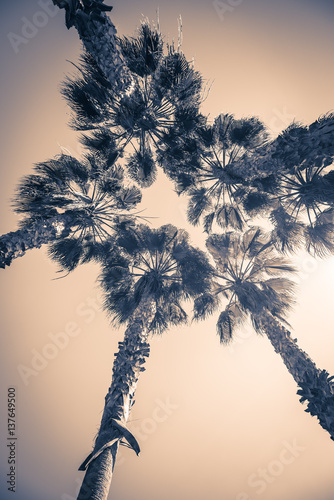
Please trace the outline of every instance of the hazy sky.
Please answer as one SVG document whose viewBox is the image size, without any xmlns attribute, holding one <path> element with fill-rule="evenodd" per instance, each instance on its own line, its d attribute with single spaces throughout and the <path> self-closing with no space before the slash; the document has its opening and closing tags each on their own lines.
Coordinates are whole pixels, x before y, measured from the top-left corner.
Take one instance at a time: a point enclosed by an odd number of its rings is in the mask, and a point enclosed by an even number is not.
<svg viewBox="0 0 334 500">
<path fill-rule="evenodd" d="M 250 328 L 241 331 L 231 347 L 220 347 L 213 318 L 206 322 L 171 330 L 160 338 L 154 338 L 146 372 L 142 375 L 129 425 L 140 442 L 142 452 L 139 458 L 128 449 L 122 449 L 113 480 L 110 498 L 120 500 L 330 500 L 334 498 L 334 444 L 314 419 L 304 412 L 296 394 L 297 387 L 267 339 L 255 335 Z M 7 492 L 6 403 L 7 388 L 14 385 L 17 392 L 17 500 L 72 500 L 82 476 L 77 468 L 90 451 L 110 381 L 113 356 L 123 332 L 111 329 L 99 303 L 99 292 L 96 283 L 97 265 L 83 266 L 64 279 L 54 280 L 58 275 L 56 265 L 48 260 L 45 250 L 35 250 L 13 263 L 9 269 L 1 272 L 1 440 L 1 498 L 15 498 Z M 204 106 L 204 112 L 213 118 L 222 111 L 241 116 L 258 115 L 269 126 L 274 137 L 293 120 L 309 123 L 325 112 L 333 110 L 333 83 L 334 3 L 329 1 L 228 0 L 217 2 L 206 0 L 138 1 L 121 0 L 114 2 L 112 17 L 120 34 L 132 35 L 143 15 L 154 21 L 159 7 L 161 29 L 167 41 L 177 37 L 177 19 L 181 14 L 183 25 L 183 50 L 212 88 Z M 76 134 L 68 128 L 69 111 L 59 94 L 60 82 L 78 59 L 80 47 L 76 31 L 64 28 L 64 13 L 55 11 L 48 0 L 32 1 L 6 0 L 1 2 L 0 30 L 1 34 L 1 104 L 2 127 L 0 136 L 1 166 L 1 234 L 17 229 L 17 217 L 11 212 L 10 201 L 20 176 L 30 173 L 34 163 L 50 158 L 65 148 L 75 155 L 81 154 Z M 332 310 L 334 286 L 334 258 L 319 262 L 302 253 L 296 259 L 302 271 L 296 308 L 289 318 L 300 346 L 307 351 L 318 366 L 334 374 L 334 344 Z M 148 214 L 160 216 L 153 224 L 171 223 L 190 230 L 196 245 L 203 240 L 201 231 L 190 228 L 185 219 L 186 201 L 173 193 L 171 184 L 161 176 L 158 183 L 145 193 L 144 202 Z M 19 371 L 22 366 L 32 368 L 36 354 L 55 353 L 54 359 L 40 360 L 39 371 L 24 380 Z M 67 345 L 62 349 L 54 347 L 54 335 L 66 331 Z M 26 41 L 13 43 L 13 33 Z M 30 22 L 41 25 L 34 30 Z"/>
</svg>

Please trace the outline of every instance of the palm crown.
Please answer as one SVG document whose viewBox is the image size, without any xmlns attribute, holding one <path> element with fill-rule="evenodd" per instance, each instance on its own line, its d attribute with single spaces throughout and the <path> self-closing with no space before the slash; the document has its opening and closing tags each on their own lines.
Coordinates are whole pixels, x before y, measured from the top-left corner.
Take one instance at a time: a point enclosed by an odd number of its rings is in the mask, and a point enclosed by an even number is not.
<svg viewBox="0 0 334 500">
<path fill-rule="evenodd" d="M 259 228 L 254 227 L 241 234 L 234 232 L 228 232 L 224 234 L 213 234 L 208 237 L 206 244 L 208 249 L 215 261 L 216 267 L 215 283 L 212 291 L 197 298 L 195 302 L 195 319 L 204 317 L 218 308 L 222 297 L 228 300 L 225 310 L 220 314 L 217 324 L 217 328 L 221 342 L 228 342 L 232 339 L 235 327 L 249 315 L 256 330 L 260 332 L 258 320 L 261 315 L 266 313 L 272 315 L 280 320 L 284 320 L 285 314 L 292 302 L 293 282 L 284 275 L 295 270 L 287 260 L 277 255 L 270 240 L 265 239 Z"/>
<path fill-rule="evenodd" d="M 59 237 L 50 247 L 50 253 L 65 268 L 71 270 L 81 262 L 86 262 L 95 256 L 98 246 L 103 244 L 116 229 L 121 222 L 136 215 L 132 210 L 141 199 L 141 194 L 138 188 L 124 185 L 124 173 L 121 167 L 114 164 L 110 166 L 102 159 L 95 155 L 86 156 L 82 162 L 68 155 L 62 155 L 57 158 L 35 165 L 35 173 L 24 178 L 18 188 L 15 200 L 15 210 L 25 216 L 21 223 L 24 227 L 32 223 L 62 214 L 68 223 L 66 227 L 59 227 Z"/>
<path fill-rule="evenodd" d="M 72 126 L 78 130 L 92 132 L 81 139 L 86 146 L 108 150 L 109 142 L 117 141 L 119 154 L 123 154 L 126 147 L 129 152 L 126 163 L 130 175 L 142 186 L 149 186 L 156 178 L 155 150 L 159 149 L 169 127 L 176 123 L 188 122 L 190 115 L 195 117 L 201 98 L 201 77 L 187 61 L 179 47 L 175 49 L 174 45 L 169 45 L 164 54 L 163 40 L 158 30 L 152 29 L 146 21 L 140 27 L 136 38 L 119 38 L 118 41 L 123 58 L 131 74 L 132 84 L 126 91 L 120 93 L 115 90 L 101 72 L 91 56 L 87 54 L 82 57 L 81 74 L 78 78 L 68 78 L 63 87 L 63 93 L 74 112 Z"/>
<path fill-rule="evenodd" d="M 333 217 L 334 191 L 333 173 L 331 169 L 334 156 L 334 116 L 330 114 L 322 117 L 307 127 L 297 124 L 292 124 L 267 146 L 265 153 L 260 157 L 255 155 L 246 159 L 239 175 L 247 175 L 246 171 L 252 173 L 249 191 L 245 192 L 242 200 L 251 216 L 264 210 L 268 214 L 273 225 L 272 238 L 277 248 L 284 252 L 293 250 L 304 243 L 308 252 L 321 256 L 334 251 L 333 241 L 334 232 Z"/>
<path fill-rule="evenodd" d="M 152 229 L 145 225 L 140 225 L 133 227 L 129 226 L 120 234 L 112 251 L 104 262 L 104 268 L 100 278 L 105 294 L 105 307 L 117 322 L 126 322 L 131 316 L 143 299 L 149 299 L 155 302 L 156 312 L 151 325 L 151 330 L 161 332 L 170 324 L 178 324 L 186 321 L 187 315 L 181 304 L 182 300 L 197 296 L 209 289 L 213 270 L 204 253 L 190 245 L 187 233 L 171 225 L 162 226 L 158 229 Z"/>
<path fill-rule="evenodd" d="M 264 125 L 256 118 L 235 119 L 231 114 L 222 114 L 217 117 L 212 125 L 205 124 L 202 119 L 190 135 L 181 137 L 176 134 L 171 139 L 163 154 L 165 171 L 176 182 L 179 193 L 186 192 L 190 198 L 188 210 L 188 218 L 191 223 L 198 224 L 202 219 L 205 231 L 210 232 L 214 223 L 223 228 L 231 227 L 242 230 L 245 221 L 243 212 L 238 204 L 238 194 L 241 186 L 246 184 L 244 178 L 238 174 L 234 167 L 265 144 L 267 137 Z"/>
</svg>

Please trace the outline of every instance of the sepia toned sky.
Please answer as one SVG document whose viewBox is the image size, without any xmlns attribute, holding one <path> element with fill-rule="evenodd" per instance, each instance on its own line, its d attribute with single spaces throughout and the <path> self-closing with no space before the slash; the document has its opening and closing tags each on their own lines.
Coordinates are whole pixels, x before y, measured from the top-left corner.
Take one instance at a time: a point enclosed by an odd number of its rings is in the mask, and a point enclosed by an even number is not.
<svg viewBox="0 0 334 500">
<path fill-rule="evenodd" d="M 116 466 L 109 499 L 123 500 L 334 500 L 334 444 L 315 419 L 304 412 L 296 394 L 297 386 L 267 339 L 244 327 L 230 347 L 219 346 L 214 317 L 204 322 L 173 329 L 152 341 L 147 370 L 141 377 L 129 425 L 143 449 L 139 458 L 130 450 L 122 448 Z M 105 395 L 110 383 L 113 356 L 124 331 L 112 329 L 100 305 L 101 299 L 96 281 L 98 267 L 90 263 L 60 280 L 57 266 L 49 260 L 45 249 L 31 251 L 0 273 L 1 362 L 0 497 L 6 500 L 73 500 L 83 475 L 77 469 L 89 453 L 101 418 Z M 120 34 L 132 35 L 143 16 L 154 21 L 159 7 L 160 26 L 166 40 L 177 39 L 178 16 L 182 15 L 184 52 L 202 74 L 211 89 L 202 110 L 212 118 L 222 112 L 234 113 L 236 117 L 257 115 L 268 125 L 274 137 L 294 120 L 310 123 L 323 113 L 334 110 L 333 87 L 334 4 L 330 1 L 294 0 L 227 0 L 219 2 L 208 0 L 152 0 L 146 1 L 116 0 L 111 16 Z M 18 218 L 11 210 L 11 199 L 19 179 L 32 171 L 33 164 L 66 150 L 79 157 L 81 151 L 76 134 L 68 128 L 69 111 L 59 93 L 59 85 L 81 53 L 76 31 L 65 29 L 63 12 L 57 11 L 49 0 L 3 0 L 0 4 L 0 106 L 1 112 L 0 161 L 0 234 L 16 230 Z M 319 367 L 334 374 L 334 328 L 333 323 L 334 257 L 319 261 L 301 252 L 295 259 L 301 270 L 296 305 L 289 318 L 301 348 L 306 350 Z M 155 227 L 169 222 L 189 230 L 195 245 L 203 245 L 202 230 L 190 228 L 185 219 L 186 199 L 176 197 L 171 184 L 161 174 L 156 184 L 144 193 L 143 204 Z M 8 387 L 16 387 L 17 409 L 17 495 L 7 492 L 8 457 L 6 400 Z M 55 339 L 63 338 L 63 344 L 57 347 Z M 30 22 L 37 22 L 38 28 L 31 27 Z"/>
</svg>

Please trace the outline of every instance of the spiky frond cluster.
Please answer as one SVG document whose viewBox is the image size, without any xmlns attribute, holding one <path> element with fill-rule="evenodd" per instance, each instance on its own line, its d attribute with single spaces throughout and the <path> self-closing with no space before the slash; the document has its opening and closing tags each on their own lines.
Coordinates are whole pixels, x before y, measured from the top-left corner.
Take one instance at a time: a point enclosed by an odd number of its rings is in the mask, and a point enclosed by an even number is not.
<svg viewBox="0 0 334 500">
<path fill-rule="evenodd" d="M 290 174 L 280 173 L 280 180 L 277 191 L 273 197 L 277 207 L 272 212 L 270 218 L 274 225 L 273 238 L 277 247 L 283 251 L 298 248 L 302 243 L 311 254 L 323 257 L 334 251 L 334 187 L 329 180 L 330 173 L 321 176 L 321 172 L 329 165 L 325 162 L 319 167 L 307 166 L 296 170 Z"/>
<path fill-rule="evenodd" d="M 281 133 L 275 141 L 275 150 L 273 157 L 284 163 L 285 166 L 290 170 L 303 164 L 307 165 L 320 159 L 325 160 L 326 158 L 333 159 L 334 153 L 334 113 L 329 113 L 320 117 L 308 127 L 298 123 L 294 123 Z"/>
<path fill-rule="evenodd" d="M 142 186 L 147 187 L 155 180 L 157 169 L 155 158 L 156 151 L 160 149 L 169 128 L 181 123 L 191 126 L 196 119 L 201 98 L 202 79 L 180 50 L 169 44 L 165 52 L 162 37 L 158 30 L 150 27 L 148 22 L 143 22 L 138 30 L 137 36 L 132 38 L 119 38 L 118 41 L 123 59 L 128 68 L 132 78 L 132 85 L 123 92 L 117 92 L 104 77 L 91 57 L 85 54 L 82 58 L 79 77 L 67 79 L 63 86 L 63 94 L 74 111 L 72 126 L 79 131 L 91 131 L 83 136 L 82 141 L 88 147 L 94 146 L 98 143 L 102 144 L 107 153 L 109 141 L 116 141 L 120 154 L 127 153 L 126 164 L 133 179 Z"/>
<path fill-rule="evenodd" d="M 216 281 L 211 293 L 207 293 L 195 301 L 195 318 L 199 319 L 207 314 L 209 308 L 210 312 L 218 307 L 222 297 L 228 300 L 227 306 L 220 314 L 217 324 L 217 328 L 221 342 L 226 343 L 232 339 L 236 326 L 249 315 L 256 330 L 259 331 L 257 318 L 264 313 L 269 313 L 282 321 L 292 302 L 293 282 L 284 275 L 295 271 L 288 261 L 278 255 L 270 240 L 264 236 L 259 228 L 253 227 L 242 234 L 235 232 L 228 232 L 224 234 L 213 234 L 208 237 L 206 245 L 216 264 Z"/>
<path fill-rule="evenodd" d="M 334 194 L 333 170 L 334 148 L 334 115 L 327 115 L 320 118 L 308 127 L 296 124 L 290 126 L 257 154 L 249 155 L 235 166 L 233 171 L 249 181 L 249 187 L 239 190 L 238 194 L 243 207 L 250 216 L 259 215 L 264 211 L 273 225 L 272 238 L 278 250 L 282 252 L 291 252 L 303 245 L 312 255 L 323 256 L 333 252 L 334 226 L 333 222 Z"/>
<path fill-rule="evenodd" d="M 165 171 L 177 184 L 179 193 L 186 192 L 190 198 L 188 210 L 188 220 L 195 225 L 202 221 L 206 232 L 210 232 L 214 223 L 223 228 L 229 228 L 242 229 L 245 221 L 241 207 L 238 203 L 240 189 L 245 183 L 245 179 L 236 173 L 234 166 L 248 155 L 253 154 L 265 144 L 267 135 L 263 124 L 256 118 L 235 119 L 231 114 L 220 114 L 211 126 L 200 121 L 191 137 L 175 134 L 169 138 L 169 143 L 164 152 L 163 156 Z"/>
<path fill-rule="evenodd" d="M 69 155 L 62 155 L 57 158 L 35 165 L 35 173 L 24 178 L 18 188 L 14 202 L 15 212 L 25 215 L 21 225 L 26 226 L 32 223 L 63 214 L 68 224 L 66 233 L 60 230 L 61 237 L 50 246 L 50 254 L 66 269 L 72 270 L 78 263 L 87 261 L 94 257 L 98 245 L 102 245 L 105 241 L 115 230 L 122 221 L 134 217 L 131 211 L 141 199 L 141 194 L 138 188 L 124 185 L 124 170 L 117 164 L 110 165 L 96 155 L 89 155 L 81 162 Z"/>
<path fill-rule="evenodd" d="M 143 299 L 152 299 L 156 305 L 156 313 L 151 326 L 152 331 L 162 332 L 169 324 L 178 324 L 186 321 L 187 315 L 181 304 L 183 300 L 197 296 L 209 289 L 213 270 L 204 253 L 190 245 L 187 233 L 171 225 L 162 226 L 158 229 L 152 229 L 144 225 L 134 227 L 128 226 L 118 238 L 113 250 L 105 261 L 103 273 L 100 278 L 105 294 L 105 307 L 115 321 L 121 323 L 130 319 L 134 311 Z"/>
</svg>

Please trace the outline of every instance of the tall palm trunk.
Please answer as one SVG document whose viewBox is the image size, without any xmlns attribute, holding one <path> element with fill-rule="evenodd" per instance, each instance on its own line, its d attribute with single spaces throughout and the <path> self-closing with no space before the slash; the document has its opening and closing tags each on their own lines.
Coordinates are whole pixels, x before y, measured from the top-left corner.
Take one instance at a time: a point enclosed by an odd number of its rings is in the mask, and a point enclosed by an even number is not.
<svg viewBox="0 0 334 500">
<path fill-rule="evenodd" d="M 85 48 L 92 56 L 101 70 L 113 86 L 121 90 L 128 86 L 131 82 L 131 78 L 122 58 L 119 49 L 116 38 L 117 31 L 114 25 L 108 16 L 103 11 L 97 16 L 92 13 L 89 14 L 80 8 L 73 8 L 71 15 L 71 24 L 67 24 L 68 29 L 72 24 L 77 30 L 80 38 Z M 53 0 L 54 4 L 61 8 L 64 2 L 57 0 Z"/>
<path fill-rule="evenodd" d="M 138 455 L 139 447 L 137 442 L 126 426 L 131 407 L 134 403 L 134 397 L 140 372 L 144 371 L 145 358 L 149 356 L 150 347 L 147 341 L 149 326 L 155 314 L 155 304 L 151 299 L 145 299 L 133 315 L 131 321 L 125 332 L 124 341 L 119 343 L 119 349 L 114 361 L 112 382 L 105 400 L 105 404 L 100 427 L 95 443 L 93 451 L 81 465 L 79 470 L 87 470 L 78 496 L 78 500 L 106 500 L 108 495 L 119 444 L 121 440 L 125 439 Z"/>
<path fill-rule="evenodd" d="M 10 232 L 0 237 L 0 269 L 10 265 L 13 259 L 23 256 L 27 250 L 34 248 L 39 248 L 44 244 L 49 243 L 55 240 L 58 235 L 66 236 L 75 222 L 74 218 L 68 214 L 62 214 L 47 219 L 43 219 L 15 232 Z"/>
<path fill-rule="evenodd" d="M 115 37 L 116 33 L 116 29 L 108 16 L 103 13 L 104 22 L 97 21 L 86 17 L 83 18 L 79 17 L 75 22 L 75 26 L 78 32 L 80 38 L 86 50 L 91 54 L 98 65 L 111 84 L 120 90 L 130 84 L 131 80 L 124 63 L 121 58 Z"/>
<path fill-rule="evenodd" d="M 296 340 L 292 339 L 290 332 L 283 327 L 274 317 L 268 314 L 263 314 L 259 319 L 260 326 L 265 332 L 273 346 L 276 352 L 280 354 L 288 370 L 301 389 L 297 392 L 301 397 L 300 402 L 308 401 L 306 412 L 318 417 L 320 425 L 329 432 L 330 436 L 334 441 L 334 377 L 330 377 L 327 371 L 318 369 L 315 364 L 311 359 L 303 350 L 298 347 Z"/>
</svg>

